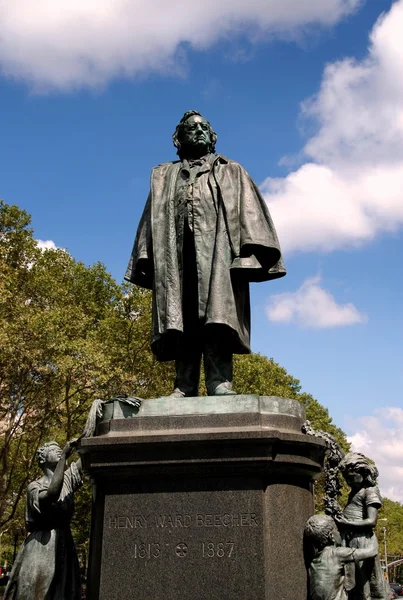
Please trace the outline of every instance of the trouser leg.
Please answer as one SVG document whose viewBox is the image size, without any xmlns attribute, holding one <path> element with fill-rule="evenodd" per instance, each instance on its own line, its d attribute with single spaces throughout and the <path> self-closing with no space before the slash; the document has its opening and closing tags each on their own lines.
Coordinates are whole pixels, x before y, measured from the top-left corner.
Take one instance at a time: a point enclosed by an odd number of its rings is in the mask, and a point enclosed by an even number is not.
<svg viewBox="0 0 403 600">
<path fill-rule="evenodd" d="M 176 370 L 175 391 L 179 390 L 186 396 L 198 396 L 202 348 L 201 337 L 201 324 L 199 320 L 198 309 L 198 280 L 195 249 L 193 233 L 190 229 L 185 219 L 184 228 L 184 235 L 182 261 L 183 261 L 183 282 L 182 280 L 183 294 L 182 302 L 183 316 L 184 332 L 179 353 L 175 362 Z"/>
<path fill-rule="evenodd" d="M 187 397 L 198 396 L 200 375 L 201 353 L 201 348 L 192 347 L 190 339 L 190 343 L 184 344 L 178 357 L 175 362 L 176 371 L 175 386 L 175 390 L 178 390 Z"/>
<path fill-rule="evenodd" d="M 215 341 L 207 340 L 204 345 L 204 366 L 207 391 L 208 395 L 232 395 L 236 392 L 232 392 L 233 368 L 233 354 L 224 348 L 222 344 Z"/>
</svg>

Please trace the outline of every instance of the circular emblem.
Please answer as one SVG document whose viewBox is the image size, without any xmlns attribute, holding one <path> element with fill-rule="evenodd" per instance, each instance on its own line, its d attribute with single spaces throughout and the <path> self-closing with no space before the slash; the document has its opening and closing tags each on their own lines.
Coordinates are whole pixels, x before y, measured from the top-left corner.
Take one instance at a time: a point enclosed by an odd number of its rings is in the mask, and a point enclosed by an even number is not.
<svg viewBox="0 0 403 600">
<path fill-rule="evenodd" d="M 185 557 L 187 555 L 188 549 L 187 545 L 184 543 L 180 543 L 176 546 L 175 551 L 177 556 L 181 558 Z"/>
</svg>

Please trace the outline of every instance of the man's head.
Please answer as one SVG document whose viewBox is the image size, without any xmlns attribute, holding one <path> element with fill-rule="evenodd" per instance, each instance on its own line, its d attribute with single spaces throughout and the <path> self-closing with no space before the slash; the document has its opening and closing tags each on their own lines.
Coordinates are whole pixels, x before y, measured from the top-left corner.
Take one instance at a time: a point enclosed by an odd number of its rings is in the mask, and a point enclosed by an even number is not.
<svg viewBox="0 0 403 600">
<path fill-rule="evenodd" d="M 187 111 L 177 126 L 173 136 L 173 142 L 180 158 L 197 158 L 206 154 L 215 152 L 215 146 L 217 139 L 217 135 L 213 130 L 209 122 L 203 118 L 201 114 L 197 111 Z"/>
<path fill-rule="evenodd" d="M 334 545 L 341 545 L 341 540 L 340 535 L 335 522 L 330 516 L 324 515 L 315 515 L 307 521 L 304 533 L 306 541 L 307 539 L 319 553 L 325 546 Z"/>
</svg>

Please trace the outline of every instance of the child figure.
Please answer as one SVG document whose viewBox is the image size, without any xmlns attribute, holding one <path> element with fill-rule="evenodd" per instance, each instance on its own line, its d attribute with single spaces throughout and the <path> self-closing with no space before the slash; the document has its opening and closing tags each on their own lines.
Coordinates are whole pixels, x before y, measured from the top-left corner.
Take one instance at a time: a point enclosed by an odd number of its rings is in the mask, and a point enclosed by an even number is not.
<svg viewBox="0 0 403 600">
<path fill-rule="evenodd" d="M 340 463 L 339 468 L 351 490 L 347 504 L 344 509 L 342 517 L 336 519 L 338 525 L 342 532 L 343 545 L 352 549 L 364 549 L 377 545 L 377 539 L 374 530 L 382 500 L 377 484 L 378 471 L 376 467 L 368 458 L 361 454 L 352 452 L 346 455 Z M 350 592 L 349 597 L 353 600 L 385 600 L 390 597 L 387 592 L 385 580 L 378 555 L 369 559 L 358 562 L 347 569 L 346 576 L 346 587 Z"/>
<path fill-rule="evenodd" d="M 345 567 L 348 563 L 352 563 L 375 557 L 378 551 L 377 544 L 361 549 L 341 547 L 342 540 L 335 522 L 329 515 L 315 515 L 308 520 L 305 529 L 305 542 L 310 543 L 312 551 L 312 558 L 308 566 L 310 596 L 311 600 L 347 600 L 348 596 L 345 587 Z"/>
</svg>

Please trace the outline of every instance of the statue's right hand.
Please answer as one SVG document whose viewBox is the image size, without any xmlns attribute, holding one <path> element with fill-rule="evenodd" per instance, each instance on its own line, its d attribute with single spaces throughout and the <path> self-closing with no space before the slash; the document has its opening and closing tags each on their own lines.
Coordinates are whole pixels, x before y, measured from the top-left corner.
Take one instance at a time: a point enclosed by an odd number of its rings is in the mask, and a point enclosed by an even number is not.
<svg viewBox="0 0 403 600">
<path fill-rule="evenodd" d="M 335 519 L 336 523 L 342 527 L 346 527 L 351 526 L 351 522 L 344 517 L 344 515 L 339 515 L 341 516 L 336 516 Z"/>
<path fill-rule="evenodd" d="M 78 438 L 75 438 L 67 442 L 63 450 L 66 459 L 69 458 L 76 448 L 78 442 Z"/>
</svg>

